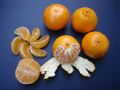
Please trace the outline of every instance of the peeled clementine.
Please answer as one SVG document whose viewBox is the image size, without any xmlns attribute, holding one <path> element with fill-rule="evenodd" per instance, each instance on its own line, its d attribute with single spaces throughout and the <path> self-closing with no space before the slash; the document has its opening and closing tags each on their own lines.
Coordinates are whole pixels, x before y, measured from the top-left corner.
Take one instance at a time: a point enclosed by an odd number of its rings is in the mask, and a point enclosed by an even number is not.
<svg viewBox="0 0 120 90">
<path fill-rule="evenodd" d="M 32 84 L 37 81 L 40 76 L 40 67 L 39 63 L 34 60 L 34 59 L 29 58 L 25 58 L 21 60 L 20 60 L 15 71 L 15 76 L 18 81 L 22 84 Z"/>
<path fill-rule="evenodd" d="M 54 31 L 59 30 L 63 28 L 64 28 L 69 21 L 70 17 L 70 14 L 68 10 L 64 5 L 58 4 L 53 4 L 45 8 L 44 12 L 43 17 L 44 22 L 47 27 L 48 28 L 52 30 L 56 30 Z"/>
<path fill-rule="evenodd" d="M 94 30 L 96 27 L 98 20 L 97 16 L 94 10 L 90 8 L 86 7 L 83 7 L 78 9 L 73 13 L 72 18 L 72 25 L 75 31 L 76 30 L 78 32 L 82 33 L 86 33 Z"/>
<path fill-rule="evenodd" d="M 80 45 L 78 41 L 73 37 L 69 35 L 65 35 L 58 37 L 55 41 L 52 48 L 53 54 L 56 59 L 62 63 L 70 63 L 74 61 L 75 61 L 78 56 L 80 52 Z"/>
<path fill-rule="evenodd" d="M 99 32 L 95 31 L 93 32 L 91 32 L 85 35 L 82 41 L 82 48 L 85 54 L 90 57 L 94 59 L 100 58 L 104 56 L 107 52 L 109 48 L 109 41 L 107 37 L 103 34 Z"/>
</svg>

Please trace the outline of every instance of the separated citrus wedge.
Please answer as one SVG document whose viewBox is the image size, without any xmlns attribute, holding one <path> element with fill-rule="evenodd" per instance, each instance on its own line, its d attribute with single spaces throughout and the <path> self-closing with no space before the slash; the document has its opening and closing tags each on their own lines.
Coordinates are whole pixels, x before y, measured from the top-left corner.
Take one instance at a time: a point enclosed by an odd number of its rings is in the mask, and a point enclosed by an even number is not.
<svg viewBox="0 0 120 90">
<path fill-rule="evenodd" d="M 19 62 L 15 72 L 15 76 L 18 81 L 22 84 L 31 84 L 38 80 L 38 79 L 40 75 L 40 67 L 39 63 L 38 63 L 33 59 L 29 58 L 25 58 L 21 60 L 19 61 L 21 62 Z"/>
<path fill-rule="evenodd" d="M 38 40 L 34 42 L 30 42 L 31 46 L 33 46 L 35 48 L 43 48 L 44 47 L 49 43 L 50 37 L 49 35 L 46 35 L 44 36 Z"/>
<path fill-rule="evenodd" d="M 31 46 L 30 45 L 30 50 L 33 55 L 37 57 L 45 57 L 47 54 L 45 50 L 35 48 Z"/>
<path fill-rule="evenodd" d="M 32 34 L 28 40 L 28 42 L 32 42 L 37 40 L 40 36 L 40 32 L 39 28 L 35 28 L 32 32 Z"/>
<path fill-rule="evenodd" d="M 22 26 L 22 27 L 17 28 L 14 33 L 19 36 L 21 36 L 24 41 L 25 39 L 25 41 L 29 39 L 30 35 L 30 33 L 27 27 Z"/>
<path fill-rule="evenodd" d="M 20 37 L 16 37 L 12 40 L 11 45 L 11 49 L 14 55 L 18 55 L 21 44 L 23 41 L 24 40 Z"/>
<path fill-rule="evenodd" d="M 27 42 L 23 42 L 20 47 L 20 53 L 21 57 L 26 58 L 32 58 L 32 56 L 30 52 L 30 47 L 28 43 Z"/>
</svg>

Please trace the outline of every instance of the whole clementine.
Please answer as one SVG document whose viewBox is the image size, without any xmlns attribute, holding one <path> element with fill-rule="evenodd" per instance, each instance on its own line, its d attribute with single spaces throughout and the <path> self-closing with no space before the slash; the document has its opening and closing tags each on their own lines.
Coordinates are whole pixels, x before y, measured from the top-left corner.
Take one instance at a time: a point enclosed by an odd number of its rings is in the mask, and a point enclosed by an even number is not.
<svg viewBox="0 0 120 90">
<path fill-rule="evenodd" d="M 52 30 L 56 30 L 54 31 L 59 30 L 65 27 L 68 23 L 70 18 L 70 14 L 68 10 L 64 5 L 58 4 L 51 4 L 53 5 L 49 5 L 49 6 L 45 8 L 43 16 L 44 24 L 45 22 L 46 27 Z"/>
<path fill-rule="evenodd" d="M 95 32 L 91 32 L 85 35 L 82 41 L 82 48 L 85 54 L 90 57 L 94 59 L 97 59 L 103 57 L 107 52 L 109 48 L 109 41 L 107 37 L 103 34 L 101 32 L 93 31 Z"/>
<path fill-rule="evenodd" d="M 78 56 L 80 52 L 80 45 L 78 41 L 73 37 L 69 35 L 65 35 L 58 37 L 55 41 L 52 48 L 53 54 L 56 59 L 62 63 L 70 63 L 74 61 L 75 61 Z"/>
<path fill-rule="evenodd" d="M 94 10 L 90 8 L 86 7 L 83 7 L 78 9 L 73 13 L 72 18 L 72 25 L 75 31 L 76 30 L 78 32 L 82 33 L 86 33 L 91 31 L 94 30 L 97 24 L 98 20 L 97 16 Z"/>
</svg>

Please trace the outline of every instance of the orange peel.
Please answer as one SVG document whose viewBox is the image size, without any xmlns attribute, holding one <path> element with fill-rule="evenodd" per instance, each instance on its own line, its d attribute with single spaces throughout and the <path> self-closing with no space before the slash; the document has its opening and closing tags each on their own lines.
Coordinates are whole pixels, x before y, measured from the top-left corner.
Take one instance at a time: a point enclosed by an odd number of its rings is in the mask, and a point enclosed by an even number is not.
<svg viewBox="0 0 120 90">
<path fill-rule="evenodd" d="M 62 69 L 66 71 L 69 75 L 70 74 L 74 71 L 73 67 L 74 67 L 78 70 L 81 75 L 85 77 L 89 77 L 91 76 L 89 72 L 94 72 L 95 68 L 95 65 L 93 63 L 86 59 L 82 57 L 78 56 L 80 52 L 80 45 L 78 43 L 78 41 L 74 38 L 71 36 L 66 35 L 59 37 L 56 41 L 55 39 L 55 42 L 54 42 L 52 50 L 53 50 L 53 56 L 55 57 L 53 57 L 44 64 L 41 67 L 41 73 L 44 74 L 45 74 L 44 79 L 49 79 L 47 78 L 54 77 L 56 74 L 55 73 L 58 67 L 61 65 Z M 62 58 L 64 55 L 62 53 L 66 50 L 63 50 L 63 47 L 61 48 L 58 47 L 63 46 L 67 44 L 63 44 L 66 42 L 65 38 L 67 38 L 71 40 L 69 41 L 68 39 L 69 43 L 69 47 L 67 46 L 65 49 L 71 48 L 71 45 L 75 43 L 76 42 L 78 46 L 79 45 L 79 49 L 79 51 L 77 47 L 76 51 L 77 50 L 76 52 L 78 53 L 73 52 L 76 54 L 76 58 L 72 59 L 74 58 L 70 59 L 72 58 L 67 59 L 67 58 L 62 59 Z M 57 56 L 54 52 L 59 48 L 60 51 L 59 52 Z M 60 39 L 59 38 L 62 38 L 62 40 Z M 68 44 L 68 42 L 66 43 Z M 63 56 L 61 56 L 62 54 Z M 71 41 L 72 40 L 74 41 Z"/>
</svg>

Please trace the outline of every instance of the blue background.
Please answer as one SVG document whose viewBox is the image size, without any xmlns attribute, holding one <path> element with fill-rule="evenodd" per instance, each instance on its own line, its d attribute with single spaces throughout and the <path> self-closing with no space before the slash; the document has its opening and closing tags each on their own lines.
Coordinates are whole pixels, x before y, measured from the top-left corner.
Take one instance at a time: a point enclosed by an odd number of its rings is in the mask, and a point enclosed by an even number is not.
<svg viewBox="0 0 120 90">
<path fill-rule="evenodd" d="M 15 90 L 120 90 L 120 51 L 120 1 L 118 0 L 0 0 L 0 90 L 6 90 L 10 89 Z M 53 3 L 60 3 L 65 5 L 69 10 L 71 14 L 78 8 L 85 6 L 93 8 L 96 12 L 98 16 L 99 20 L 98 25 L 96 29 L 97 30 L 106 34 L 110 41 L 110 47 L 109 51 L 105 57 L 99 60 L 93 60 L 96 66 L 96 71 L 93 73 L 91 78 L 85 78 L 80 75 L 76 69 L 75 70 L 71 75 L 69 75 L 64 71 L 60 68 L 58 69 L 56 73 L 56 77 L 53 78 L 48 80 L 43 80 L 43 74 L 40 78 L 35 84 L 31 85 L 26 85 L 26 86 L 19 83 L 17 81 L 14 74 L 16 67 L 18 63 L 21 58 L 20 56 L 14 56 L 11 51 L 10 46 L 11 40 L 15 37 L 14 32 L 15 29 L 20 26 L 26 26 L 32 31 L 34 27 L 38 27 L 41 29 L 42 35 L 42 36 L 46 34 L 50 34 L 51 38 L 49 45 L 44 49 L 48 52 L 48 53 L 47 57 L 43 58 L 34 58 L 41 64 L 42 64 L 46 61 L 52 57 L 51 47 L 55 38 L 59 36 L 64 34 L 68 34 L 73 36 L 79 40 L 81 43 L 81 40 L 84 35 L 77 33 L 73 31 L 71 25 L 71 20 L 69 23 L 63 30 L 56 32 L 51 31 L 47 30 L 47 29 L 44 24 L 42 18 L 44 8 Z M 79 54 L 84 57 L 86 57 L 83 53 Z"/>
</svg>

